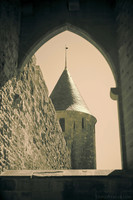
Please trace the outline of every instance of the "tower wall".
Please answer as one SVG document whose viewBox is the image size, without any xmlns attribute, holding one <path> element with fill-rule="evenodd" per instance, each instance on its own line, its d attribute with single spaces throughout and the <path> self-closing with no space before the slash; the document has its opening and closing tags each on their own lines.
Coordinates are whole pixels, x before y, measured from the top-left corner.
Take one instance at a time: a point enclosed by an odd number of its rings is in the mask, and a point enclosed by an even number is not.
<svg viewBox="0 0 133 200">
<path fill-rule="evenodd" d="M 71 154 L 71 163 L 72 169 L 95 169 L 96 167 L 96 157 L 95 138 L 95 127 L 96 119 L 92 116 L 88 114 L 76 111 L 57 111 L 57 116 L 61 124 L 63 131 L 66 142 L 68 147 Z"/>
</svg>

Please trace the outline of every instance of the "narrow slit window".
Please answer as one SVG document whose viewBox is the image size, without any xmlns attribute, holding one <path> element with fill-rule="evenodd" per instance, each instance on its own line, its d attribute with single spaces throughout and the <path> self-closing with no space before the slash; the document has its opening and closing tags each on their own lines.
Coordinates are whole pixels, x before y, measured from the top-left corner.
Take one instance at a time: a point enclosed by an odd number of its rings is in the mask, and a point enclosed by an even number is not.
<svg viewBox="0 0 133 200">
<path fill-rule="evenodd" d="M 75 127 L 75 123 L 74 121 L 73 128 L 75 131 L 76 125 Z"/>
<path fill-rule="evenodd" d="M 86 119 L 82 118 L 82 129 L 86 128 L 85 127 L 85 120 Z"/>
<path fill-rule="evenodd" d="M 61 127 L 63 132 L 65 132 L 65 118 L 60 118 L 59 121 Z"/>
</svg>

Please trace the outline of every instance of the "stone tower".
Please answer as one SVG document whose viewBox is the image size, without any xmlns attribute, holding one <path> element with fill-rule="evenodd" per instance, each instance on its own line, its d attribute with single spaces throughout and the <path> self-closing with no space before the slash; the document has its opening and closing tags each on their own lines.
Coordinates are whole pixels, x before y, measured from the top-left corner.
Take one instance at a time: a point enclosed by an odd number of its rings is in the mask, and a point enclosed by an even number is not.
<svg viewBox="0 0 133 200">
<path fill-rule="evenodd" d="M 62 130 L 63 133 L 68 147 L 71 154 L 71 165 L 72 169 L 95 169 L 96 167 L 96 160 L 95 139 L 95 128 L 96 118 L 90 114 L 90 113 L 77 88 L 74 83 L 71 77 L 67 68 L 65 66 L 65 68 L 50 96 L 54 105 Z"/>
<path fill-rule="evenodd" d="M 66 56 L 67 50 L 66 52 L 67 46 L 65 49 L 65 68 L 51 94 L 50 97 L 54 105 L 60 125 L 64 134 L 64 137 L 66 141 L 66 143 L 71 155 L 71 168 L 74 169 L 95 169 L 96 167 L 96 160 L 95 137 L 95 128 L 96 118 L 90 114 L 90 113 L 76 86 L 71 77 L 69 72 L 67 68 L 67 60 Z"/>
</svg>

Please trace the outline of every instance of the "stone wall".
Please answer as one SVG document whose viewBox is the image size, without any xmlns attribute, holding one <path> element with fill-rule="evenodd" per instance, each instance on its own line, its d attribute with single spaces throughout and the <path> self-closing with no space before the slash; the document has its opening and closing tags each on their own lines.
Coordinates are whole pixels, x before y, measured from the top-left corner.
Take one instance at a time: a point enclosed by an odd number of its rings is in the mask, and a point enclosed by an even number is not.
<svg viewBox="0 0 133 200">
<path fill-rule="evenodd" d="M 19 42 L 20 22 L 20 11 L 19 0 L 11 0 L 9 1 L 5 0 L 1 0 L 0 3 L 0 87 L 11 77 L 16 73 L 17 66 L 18 62 L 18 56 Z"/>
<path fill-rule="evenodd" d="M 62 27 L 65 21 L 74 26 L 63 27 L 63 30 L 69 29 L 84 36 L 84 31 L 83 32 L 78 29 L 85 30 L 92 38 L 92 43 L 96 43 L 99 47 L 103 49 L 102 52 L 108 57 L 110 61 L 116 65 L 117 70 L 112 66 L 114 72 L 117 72 L 115 77 L 120 73 L 120 82 L 118 82 L 119 94 L 122 95 L 121 102 L 122 100 L 122 106 L 120 106 L 120 113 L 124 119 L 124 123 L 120 121 L 120 128 L 123 129 L 121 133 L 122 140 L 125 142 L 125 146 L 122 150 L 126 157 L 124 161 L 124 166 L 127 158 L 127 169 L 133 168 L 133 139 L 132 135 L 133 113 L 133 69 L 132 71 L 133 56 L 132 52 L 133 46 L 133 30 L 132 26 L 133 16 L 133 5 L 132 0 L 116 0 L 116 13 L 117 17 L 115 20 L 113 9 L 108 7 L 104 7 L 101 3 L 96 6 L 89 6 L 89 0 L 87 5 L 82 3 L 82 9 L 78 11 L 78 16 L 74 11 L 72 15 L 68 15 L 67 6 L 61 2 L 61 8 L 57 3 L 57 9 L 50 9 L 44 6 L 46 12 L 44 12 L 42 1 L 34 3 L 39 5 L 38 9 L 31 9 L 33 13 L 31 12 L 29 7 L 29 13 L 24 13 L 21 17 L 20 0 L 1 0 L 0 3 L 0 89 L 0 106 L 3 106 L 2 100 L 6 98 L 6 93 L 9 93 L 9 86 L 12 81 L 15 82 L 13 76 L 17 74 L 18 56 L 19 51 L 19 60 L 23 61 L 22 57 L 25 57 L 37 41 L 41 42 L 37 45 L 41 45 L 44 41 L 39 40 L 46 34 L 45 42 L 50 37 L 49 32 L 51 30 L 56 30 L 53 36 L 61 31 L 53 28 Z M 6 157 L 6 151 L 2 150 L 4 154 L 0 154 L 0 158 Z M 117 47 L 119 51 L 119 64 L 117 58 Z M 5 104 L 3 108 L 8 111 L 8 104 Z M 5 159 L 3 166 L 7 165 L 7 159 Z M 116 42 L 118 37 L 118 46 L 115 46 Z M 1 135 L 1 144 L 4 143 Z M 6 130 L 6 124 L 4 129 L 2 126 L 2 130 Z M 116 32 L 115 28 L 117 28 L 117 39 L 116 36 Z M 62 20 L 59 20 L 61 16 L 63 16 Z M 14 98 L 19 99 L 19 95 Z M 117 23 L 117 27 L 116 25 L 114 19 Z M 8 117 L 10 119 L 10 112 Z M 32 2 L 30 7 L 32 8 Z M 64 7 L 66 11 L 64 13 Z M 76 26 L 77 30 L 74 30 Z M 120 63 L 120 69 L 118 68 Z M 7 117 L 5 112 L 5 118 Z M 7 133 L 7 139 L 9 136 Z M 15 120 L 11 122 L 15 122 Z"/>
<path fill-rule="evenodd" d="M 61 129 L 57 120 L 54 108 L 50 98 L 48 98 L 48 91 L 46 86 L 41 72 L 39 66 L 35 65 L 35 57 L 30 60 L 30 61 L 25 67 L 23 72 L 19 73 L 16 77 L 11 78 L 1 89 L 0 94 L 1 99 L 0 112 L 0 170 L 9 169 L 53 169 L 70 168 L 70 160 L 69 155 L 64 138 L 62 134 Z"/>
<path fill-rule="evenodd" d="M 131 169 L 129 168 L 133 168 L 133 136 L 132 138 L 133 132 L 133 127 L 132 129 L 133 123 L 133 52 L 133 1 L 131 0 L 126 0 L 128 1 L 122 0 L 118 0 L 117 3 L 116 12 L 117 32 L 119 52 L 120 72 L 122 99 L 122 104 L 124 116 L 125 140 L 126 149 L 125 149 L 127 164 L 126 168 Z"/>
<path fill-rule="evenodd" d="M 0 177 L 0 199 L 3 200 L 54 200 L 52 199 L 61 200 L 113 200 L 133 200 L 133 173 L 130 171 L 124 171 L 114 170 L 116 171 L 108 170 L 75 170 L 73 173 L 73 170 L 63 170 L 61 171 L 55 171 L 56 175 L 52 173 L 31 171 L 27 173 L 28 172 L 24 172 L 18 174 L 18 172 L 9 172 Z"/>
<path fill-rule="evenodd" d="M 76 111 L 72 111 L 68 110 L 69 111 L 57 111 L 56 110 L 58 119 L 64 118 L 65 122 L 65 131 L 63 132 L 67 145 L 68 148 L 71 153 L 71 165 L 72 169 L 96 169 L 96 155 L 95 136 L 95 127 L 96 119 L 92 116 L 88 114 L 81 112 Z M 84 119 L 84 122 L 82 122 L 82 119 Z"/>
</svg>

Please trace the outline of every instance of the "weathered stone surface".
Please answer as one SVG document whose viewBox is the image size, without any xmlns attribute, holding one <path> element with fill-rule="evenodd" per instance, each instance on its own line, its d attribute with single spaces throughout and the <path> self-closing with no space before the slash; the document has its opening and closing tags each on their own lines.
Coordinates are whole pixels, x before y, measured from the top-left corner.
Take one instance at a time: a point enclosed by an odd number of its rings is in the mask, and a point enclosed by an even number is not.
<svg viewBox="0 0 133 200">
<path fill-rule="evenodd" d="M 32 58 L 29 63 L 25 66 L 24 71 L 20 73 L 15 77 L 9 80 L 1 89 L 0 94 L 1 98 L 0 119 L 0 150 L 1 148 L 0 154 L 1 158 L 0 162 L 1 170 L 8 169 L 55 169 L 70 168 L 70 160 L 69 155 L 64 138 L 62 134 L 61 129 L 57 120 L 53 104 L 48 96 L 48 91 L 46 86 L 41 72 L 39 66 L 35 66 L 35 58 Z"/>
<path fill-rule="evenodd" d="M 126 146 L 125 150 L 126 164 L 126 168 L 131 169 L 133 168 L 133 136 L 133 128 L 132 130 L 133 122 L 133 52 L 132 54 L 133 46 L 133 28 L 132 24 L 133 20 L 133 1 L 131 0 L 126 1 L 124 0 L 118 0 L 117 3 L 116 9 L 117 19 L 116 17 L 117 25 L 118 41 L 118 45 L 120 68 L 120 78 L 121 83 L 119 87 L 121 87 L 122 97 L 122 101 L 124 124 L 124 129 L 126 129 L 121 131 L 126 133 L 125 134 L 124 139 L 125 141 L 125 146 Z"/>
<path fill-rule="evenodd" d="M 65 129 L 63 133 L 66 141 L 67 145 L 68 148 L 71 153 L 71 165 L 72 169 L 96 169 L 96 156 L 95 137 L 95 126 L 96 120 L 93 116 L 86 113 L 75 111 L 67 111 L 63 110 L 65 111 L 57 111 L 57 115 L 58 119 L 60 119 L 64 118 L 65 122 Z M 84 126 L 83 128 L 82 121 L 84 118 Z"/>
<path fill-rule="evenodd" d="M 18 52 L 19 42 L 20 22 L 20 2 L 17 0 L 12 1 L 1 0 L 0 3 L 0 86 L 4 85 L 5 82 L 16 73 L 17 66 L 18 62 Z"/>
</svg>

